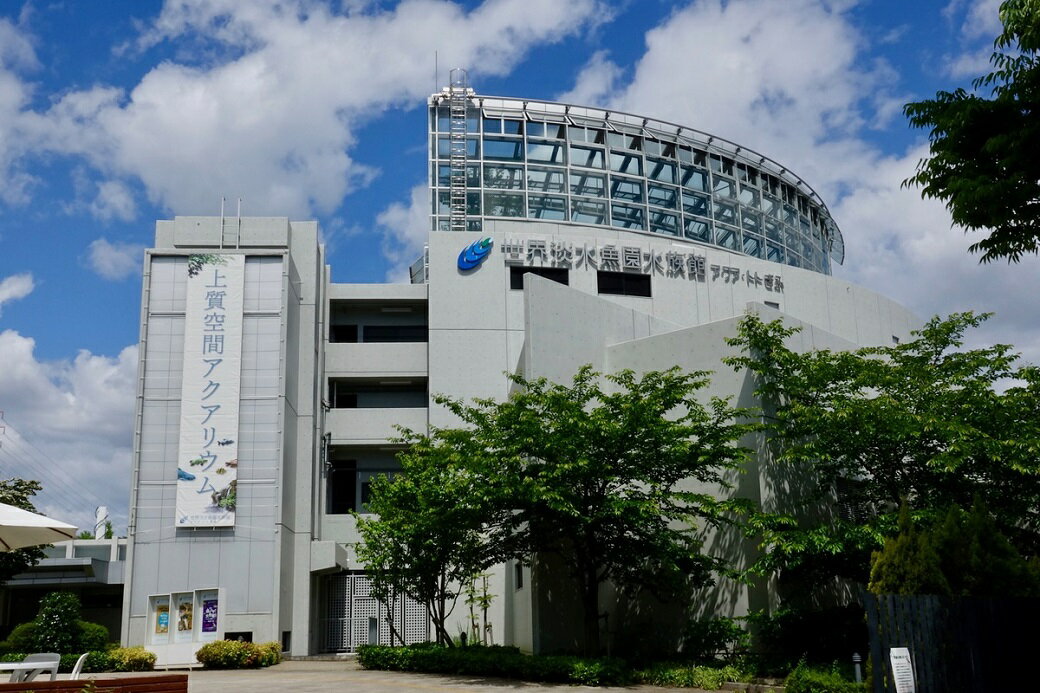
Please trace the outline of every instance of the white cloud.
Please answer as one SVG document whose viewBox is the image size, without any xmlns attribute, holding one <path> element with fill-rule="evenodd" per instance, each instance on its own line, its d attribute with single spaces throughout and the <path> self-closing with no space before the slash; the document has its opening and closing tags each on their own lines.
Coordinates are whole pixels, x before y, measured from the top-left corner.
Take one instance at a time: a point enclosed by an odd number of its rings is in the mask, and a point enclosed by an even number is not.
<svg viewBox="0 0 1040 693">
<path fill-rule="evenodd" d="M 384 235 L 383 254 L 390 263 L 390 267 L 387 272 L 387 280 L 394 282 L 406 282 L 410 280 L 409 267 L 421 254 L 430 226 L 429 203 L 429 190 L 425 183 L 412 187 L 408 203 L 393 203 L 377 217 L 377 222 Z"/>
<path fill-rule="evenodd" d="M 429 63 L 437 50 L 444 65 L 471 65 L 474 76 L 507 74 L 536 45 L 562 40 L 605 17 L 599 0 L 488 0 L 469 11 L 447 0 L 404 0 L 388 11 L 377 3 L 353 2 L 336 14 L 327 3 L 310 1 L 170 0 L 141 38 L 140 48 L 168 41 L 180 50 L 178 61 L 165 62 L 152 69 L 127 93 L 104 85 L 65 94 L 44 112 L 20 111 L 16 127 L 41 150 L 83 157 L 110 181 L 122 178 L 140 180 L 150 200 L 177 214 L 214 212 L 221 197 L 242 198 L 250 213 L 304 216 L 336 210 L 345 195 L 365 185 L 376 172 L 350 156 L 357 128 L 389 107 L 419 105 L 430 90 Z M 97 213 L 125 219 L 133 210 L 110 195 L 97 203 Z"/>
<path fill-rule="evenodd" d="M 0 201 L 9 205 L 21 205 L 28 202 L 35 179 L 20 167 L 19 160 L 26 150 L 25 143 L 18 135 L 15 126 L 22 111 L 31 96 L 31 88 L 21 77 L 19 73 L 37 68 L 38 64 L 30 39 L 21 30 L 8 20 L 0 17 Z"/>
<path fill-rule="evenodd" d="M 136 215 L 136 206 L 133 195 L 128 186 L 118 181 L 102 181 L 97 186 L 97 195 L 90 205 L 90 211 L 93 216 L 103 221 L 117 220 L 124 221 L 132 221 Z"/>
<path fill-rule="evenodd" d="M 584 66 L 575 81 L 575 86 L 571 90 L 556 97 L 556 100 L 566 103 L 590 105 L 603 103 L 612 93 L 623 74 L 621 68 L 610 60 L 607 51 L 597 51 Z"/>
<path fill-rule="evenodd" d="M 111 280 L 121 280 L 139 273 L 141 269 L 143 253 L 145 248 L 143 245 L 116 242 L 111 243 L 102 237 L 92 242 L 88 249 L 88 262 L 92 270 L 103 278 Z"/>
<path fill-rule="evenodd" d="M 126 347 L 114 358 L 81 351 L 73 360 L 50 363 L 37 360 L 34 354 L 35 341 L 9 329 L 0 333 L 0 400 L 4 408 L 4 427 L 0 457 L 6 474 L 40 480 L 45 487 L 35 503 L 38 509 L 82 527 L 92 527 L 94 506 L 101 504 L 111 507 L 116 526 L 125 530 L 137 365 L 137 346 Z"/>
<path fill-rule="evenodd" d="M 0 311 L 4 304 L 12 301 L 21 299 L 29 295 L 35 287 L 33 277 L 31 273 L 23 273 L 5 277 L 0 283 Z"/>
<path fill-rule="evenodd" d="M 770 0 L 698 0 L 678 10 L 646 34 L 646 52 L 637 60 L 631 80 L 623 84 L 620 66 L 609 66 L 602 55 L 594 56 L 570 94 L 601 95 L 603 106 L 668 120 L 714 133 L 766 154 L 794 170 L 820 192 L 843 230 L 848 250 L 846 265 L 835 273 L 902 302 L 922 317 L 961 310 L 996 311 L 997 316 L 976 339 L 1014 343 L 1033 363 L 1040 363 L 1040 274 L 1032 255 L 1016 266 L 980 265 L 966 248 L 974 240 L 951 228 L 950 216 L 940 203 L 921 199 L 919 191 L 900 187 L 926 150 L 923 144 L 895 154 L 882 152 L 865 137 L 869 128 L 884 124 L 894 98 L 886 85 L 895 81 L 890 65 L 867 61 L 865 39 L 846 10 L 824 0 L 792 0 L 781 4 Z M 988 3 L 973 4 L 968 16 L 981 16 Z"/>
</svg>

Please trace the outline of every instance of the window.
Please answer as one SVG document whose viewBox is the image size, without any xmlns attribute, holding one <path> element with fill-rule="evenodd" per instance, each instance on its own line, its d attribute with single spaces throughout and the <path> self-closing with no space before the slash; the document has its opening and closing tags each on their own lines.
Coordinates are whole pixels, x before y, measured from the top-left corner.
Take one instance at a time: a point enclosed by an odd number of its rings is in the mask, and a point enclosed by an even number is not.
<svg viewBox="0 0 1040 693">
<path fill-rule="evenodd" d="M 529 141 L 527 155 L 528 161 L 561 165 L 565 163 L 564 145 L 558 143 Z"/>
<path fill-rule="evenodd" d="M 529 218 L 551 220 L 558 220 L 562 221 L 567 219 L 567 206 L 565 197 L 561 197 L 545 195 L 535 195 L 531 194 L 529 198 L 528 213 Z"/>
<path fill-rule="evenodd" d="M 660 182 L 671 183 L 676 183 L 676 165 L 670 162 L 648 159 L 647 164 L 649 177 Z"/>
<path fill-rule="evenodd" d="M 685 220 L 685 228 L 684 235 L 689 239 L 710 243 L 712 242 L 712 233 L 711 226 L 706 222 L 689 218 Z"/>
<path fill-rule="evenodd" d="M 615 171 L 632 175 L 643 176 L 643 161 L 641 156 L 637 154 L 629 154 L 622 152 L 610 151 L 610 168 Z"/>
<path fill-rule="evenodd" d="M 564 170 L 547 168 L 529 167 L 527 175 L 528 185 L 529 189 L 535 191 L 552 192 L 556 192 L 560 193 L 565 192 Z"/>
<path fill-rule="evenodd" d="M 509 189 L 523 189 L 523 168 L 519 166 L 484 164 L 484 188 Z"/>
<path fill-rule="evenodd" d="M 523 194 L 496 193 L 486 192 L 484 196 L 485 212 L 486 216 L 523 217 L 525 210 Z"/>
<path fill-rule="evenodd" d="M 364 325 L 361 332 L 361 342 L 391 343 L 402 342 L 428 342 L 428 329 L 426 325 Z"/>
<path fill-rule="evenodd" d="M 678 217 L 674 214 L 651 210 L 650 221 L 651 231 L 657 233 L 662 233 L 675 236 L 679 235 Z"/>
<path fill-rule="evenodd" d="M 630 229 L 646 229 L 645 209 L 641 207 L 637 207 L 621 204 L 611 203 L 611 225 L 616 227 Z"/>
<path fill-rule="evenodd" d="M 523 574 L 523 564 L 517 561 L 514 565 L 514 588 L 517 590 L 523 589 L 524 585 Z"/>
<path fill-rule="evenodd" d="M 357 481 L 357 461 L 353 459 L 334 459 L 328 464 L 326 478 L 326 514 L 347 514 L 356 509 Z"/>
<path fill-rule="evenodd" d="M 515 266 L 510 268 L 510 288 L 514 290 L 522 290 L 523 286 L 523 276 L 529 273 L 534 274 L 564 285 L 569 285 L 569 272 L 566 268 L 544 267 L 525 267 Z"/>
<path fill-rule="evenodd" d="M 645 297 L 651 297 L 651 275 L 620 272 L 597 271 L 598 290 L 599 294 L 621 295 Z"/>
<path fill-rule="evenodd" d="M 611 180 L 611 199 L 640 203 L 644 202 L 644 196 L 643 181 L 636 179 L 631 179 L 614 176 Z"/>
<path fill-rule="evenodd" d="M 711 202 L 709 196 L 693 193 L 683 192 L 682 197 L 684 211 L 688 214 L 709 218 L 711 215 Z"/>
<path fill-rule="evenodd" d="M 524 155 L 524 144 L 522 140 L 485 137 L 484 142 L 484 159 L 489 160 L 514 161 L 523 161 Z"/>
<path fill-rule="evenodd" d="M 765 301 L 764 304 L 768 307 L 779 310 L 780 307 L 778 302 Z"/>
<path fill-rule="evenodd" d="M 359 326 L 356 324 L 348 324 L 336 325 L 334 324 L 330 326 L 330 342 L 335 343 L 357 343 L 359 340 Z"/>
<path fill-rule="evenodd" d="M 669 186 L 664 186 L 651 183 L 648 186 L 648 200 L 650 204 L 671 209 L 677 209 L 677 189 Z"/>
<path fill-rule="evenodd" d="M 571 172 L 569 177 L 570 183 L 570 190 L 572 195 L 577 195 L 599 197 L 605 196 L 605 177 L 600 174 L 581 172 Z"/>
<path fill-rule="evenodd" d="M 572 199 L 571 218 L 571 222 L 601 225 L 606 224 L 606 203 L 576 199 Z"/>
<path fill-rule="evenodd" d="M 572 166 L 603 169 L 605 165 L 605 155 L 603 150 L 598 148 L 576 145 L 571 145 L 570 150 L 571 162 Z"/>
</svg>

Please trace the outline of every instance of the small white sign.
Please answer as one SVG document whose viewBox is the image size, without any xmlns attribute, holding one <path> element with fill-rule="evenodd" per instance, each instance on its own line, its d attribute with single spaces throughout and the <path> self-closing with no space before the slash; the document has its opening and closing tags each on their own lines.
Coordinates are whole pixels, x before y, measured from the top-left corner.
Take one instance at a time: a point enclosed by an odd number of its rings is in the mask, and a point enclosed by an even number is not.
<svg viewBox="0 0 1040 693">
<path fill-rule="evenodd" d="M 896 693 L 916 693 L 915 682 L 910 652 L 908 648 L 890 648 L 890 658 L 892 670 L 893 682 L 895 687 Z"/>
</svg>

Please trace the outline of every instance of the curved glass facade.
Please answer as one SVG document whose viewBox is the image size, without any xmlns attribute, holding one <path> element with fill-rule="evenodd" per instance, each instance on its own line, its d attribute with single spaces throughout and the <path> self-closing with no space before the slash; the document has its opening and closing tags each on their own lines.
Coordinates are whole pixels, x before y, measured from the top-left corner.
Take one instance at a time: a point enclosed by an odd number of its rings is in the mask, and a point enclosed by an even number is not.
<svg viewBox="0 0 1040 693">
<path fill-rule="evenodd" d="M 470 95 L 465 120 L 466 228 L 481 232 L 485 219 L 526 219 L 532 221 L 566 222 L 672 236 L 830 275 L 832 261 L 844 262 L 844 243 L 821 198 L 805 183 L 774 161 L 722 139 L 689 128 L 631 115 L 557 103 Z M 447 91 L 430 98 L 430 186 L 432 193 L 431 225 L 434 230 L 449 230 L 451 169 L 451 114 Z"/>
</svg>

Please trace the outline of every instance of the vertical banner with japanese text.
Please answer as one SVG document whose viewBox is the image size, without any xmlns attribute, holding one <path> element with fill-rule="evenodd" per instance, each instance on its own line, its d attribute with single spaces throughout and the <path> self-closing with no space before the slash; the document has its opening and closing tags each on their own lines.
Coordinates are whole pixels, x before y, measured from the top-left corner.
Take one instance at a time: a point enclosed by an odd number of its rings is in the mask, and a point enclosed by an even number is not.
<svg viewBox="0 0 1040 693">
<path fill-rule="evenodd" d="M 237 482 L 239 409 L 245 261 L 242 255 L 207 254 L 188 256 L 184 339 L 184 357 L 177 480 L 176 527 L 234 526 Z"/>
</svg>

